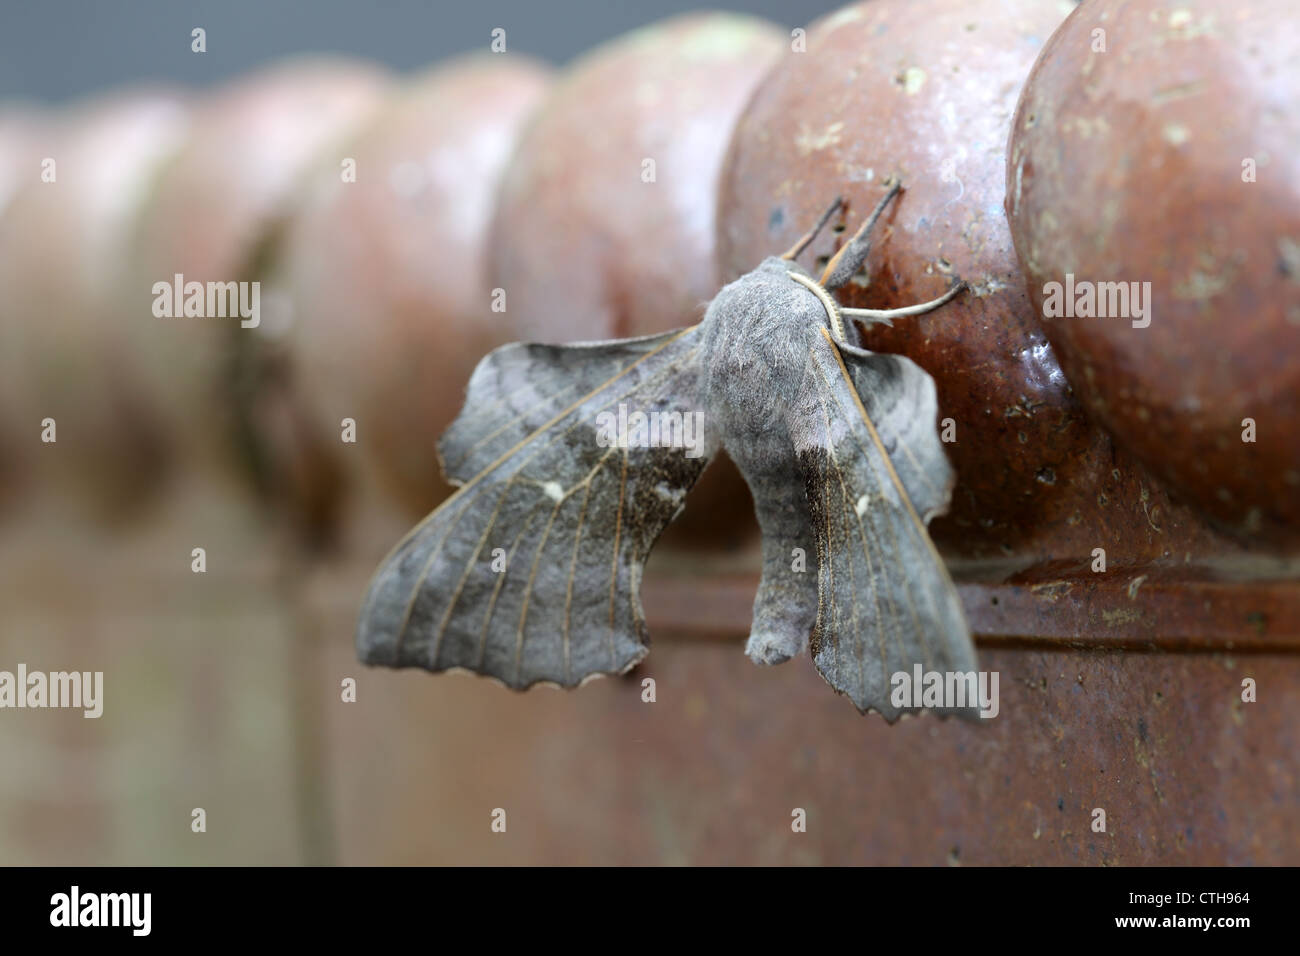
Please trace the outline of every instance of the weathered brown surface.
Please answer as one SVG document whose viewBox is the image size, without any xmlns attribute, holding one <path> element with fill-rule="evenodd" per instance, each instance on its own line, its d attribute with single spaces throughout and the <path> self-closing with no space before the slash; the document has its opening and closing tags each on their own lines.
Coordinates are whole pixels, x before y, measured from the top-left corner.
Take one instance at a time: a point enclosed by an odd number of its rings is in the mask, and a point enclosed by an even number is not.
<svg viewBox="0 0 1300 956">
<path fill-rule="evenodd" d="M 1054 0 L 999 2 L 873 0 L 839 10 L 810 27 L 806 53 L 789 53 L 761 85 L 737 126 L 720 189 L 718 253 L 725 280 L 742 274 L 764 255 L 783 252 L 811 225 L 833 196 L 843 195 L 850 205 L 840 220 L 851 232 L 884 194 L 883 181 L 899 176 L 906 189 L 881 218 L 865 271 L 838 296 L 847 305 L 884 308 L 912 304 L 939 295 L 960 277 L 973 289 L 939 311 L 870 332 L 868 348 L 907 354 L 938 379 L 941 417 L 955 420 L 955 442 L 947 446 L 959 476 L 952 514 L 933 525 L 934 536 L 949 553 L 978 557 L 1048 554 L 1053 521 L 1065 521 L 1078 504 L 1067 500 L 1087 485 L 1076 477 L 1100 439 L 1085 419 L 1045 339 L 1024 287 L 1001 206 L 1004 189 L 1004 148 L 1017 95 L 1039 49 L 1072 5 Z M 829 257 L 845 236 L 827 230 L 800 260 L 811 267 Z"/>
<path fill-rule="evenodd" d="M 1300 666 L 1296 658 L 1159 655 L 1106 651 L 984 651 L 984 666 L 1000 671 L 1001 714 L 975 725 L 921 717 L 889 727 L 834 696 L 805 658 L 764 670 L 745 660 L 739 639 L 729 645 L 684 645 L 662 638 L 643 666 L 622 681 L 600 681 L 567 695 L 542 689 L 520 696 L 475 678 L 364 672 L 359 702 L 350 710 L 335 704 L 331 718 L 342 859 L 348 862 L 1002 864 L 1271 864 L 1300 862 L 1297 741 L 1292 717 L 1300 703 Z M 1260 702 L 1241 703 L 1241 678 L 1260 680 Z M 506 809 L 508 833 L 490 833 L 491 812 Z M 790 831 L 795 807 L 808 811 L 808 833 Z M 657 703 L 641 702 L 643 677 L 655 678 Z M 337 674 L 354 672 L 344 648 L 332 655 Z M 1106 810 L 1107 833 L 1090 830 L 1096 807 Z"/>
<path fill-rule="evenodd" d="M 0 556 L 0 661 L 105 670 L 105 717 L 95 722 L 70 712 L 6 712 L 0 724 L 0 861 L 7 863 L 775 863 L 1057 864 L 1150 863 L 1300 863 L 1300 744 L 1294 728 L 1300 689 L 1294 631 L 1268 652 L 1177 653 L 979 642 L 982 666 L 999 672 L 1000 716 L 974 725 L 923 717 L 888 726 L 835 696 L 804 657 L 775 668 L 756 668 L 741 652 L 751 586 L 733 576 L 729 594 L 703 567 L 677 569 L 665 554 L 656 576 L 687 572 L 694 585 L 667 595 L 648 579 L 645 595 L 654 645 L 642 669 L 568 693 L 541 688 L 518 695 L 479 678 L 362 668 L 353 657 L 352 628 L 365 577 L 402 527 L 394 515 L 369 512 L 344 542 L 349 561 L 320 565 L 296 604 L 286 602 L 275 573 L 277 543 L 227 489 L 208 484 L 180 495 L 130 538 L 88 535 L 47 512 L 23 527 L 7 526 Z M 670 625 L 670 617 L 693 623 L 713 613 L 724 615 L 710 641 Z M 187 550 L 199 542 L 210 548 L 207 576 L 190 573 Z M 208 809 L 208 833 L 188 829 L 194 806 Z M 1138 607 L 1159 609 L 1156 586 L 1141 585 Z M 1258 703 L 1241 702 L 1241 679 L 1258 680 Z M 339 699 L 345 677 L 359 680 L 356 704 Z M 808 833 L 791 833 L 791 811 L 807 810 Z M 491 833 L 491 813 L 507 810 L 507 833 Z M 1107 833 L 1090 830 L 1096 806 L 1107 810 Z M 641 702 L 644 677 L 655 678 L 656 703 Z M 1027 600 L 1052 604 L 1029 583 Z"/>
<path fill-rule="evenodd" d="M 958 588 L 971 629 L 984 645 L 1011 644 L 1022 647 L 1118 647 L 1170 651 L 1238 650 L 1300 653 L 1300 594 L 1293 562 L 1230 562 L 1218 567 L 1155 564 L 1093 572 L 1091 564 L 1060 560 L 1001 577 L 986 565 L 957 570 Z M 644 584 L 643 596 L 651 626 L 699 641 L 746 632 L 757 581 L 757 571 L 708 569 L 677 555 L 661 554 Z"/>
<path fill-rule="evenodd" d="M 119 313 L 125 347 L 138 361 L 141 386 L 180 448 L 178 457 L 201 460 L 201 467 L 246 470 L 247 464 L 232 453 L 230 439 L 236 423 L 229 370 L 241 346 L 255 330 L 240 327 L 238 318 L 157 318 L 153 313 L 154 283 L 170 281 L 179 272 L 187 282 L 250 280 L 253 257 L 314 157 L 343 137 L 377 106 L 388 87 L 388 75 L 372 65 L 350 59 L 310 59 L 285 61 L 221 89 L 194 105 L 192 135 L 159 173 L 133 224 L 129 268 L 120 271 Z M 263 321 L 275 324 L 276 303 L 262 301 Z"/>
<path fill-rule="evenodd" d="M 103 671 L 103 717 L 87 720 L 79 710 L 1 710 L 0 719 L 0 865 L 284 864 L 306 860 L 295 813 L 291 657 L 286 636 L 290 614 L 277 585 L 277 557 L 264 525 L 229 484 L 191 476 L 128 528 L 107 531 L 72 517 L 62 496 L 27 496 L 16 518 L 0 528 L 0 669 L 13 672 L 21 661 L 34 670 Z M 191 811 L 199 806 L 208 812 L 208 833 L 191 832 Z M 193 573 L 191 552 L 194 547 L 206 548 L 207 572 Z"/>
<path fill-rule="evenodd" d="M 520 142 L 503 181 L 489 249 L 491 283 L 506 290 L 509 303 L 506 318 L 519 339 L 556 342 L 616 338 L 664 331 L 696 322 L 718 286 L 714 257 L 714 219 L 718 178 L 732 128 L 748 96 L 785 44 L 781 30 L 764 20 L 732 14 L 702 13 L 677 17 L 633 31 L 590 52 L 566 69 Z M 653 181 L 645 181 L 647 159 L 654 162 Z"/>
<path fill-rule="evenodd" d="M 547 88 L 550 71 L 528 58 L 483 54 L 440 65 L 400 89 L 353 136 L 318 156 L 267 276 L 293 303 L 288 334 L 259 336 L 256 345 L 263 351 L 285 350 L 288 364 L 285 401 L 295 402 L 307 424 L 329 438 L 329 449 L 349 475 L 370 475 L 415 518 L 423 516 L 448 493 L 435 452 L 437 439 L 459 410 L 469 376 L 483 355 L 513 338 L 505 315 L 494 311 L 486 269 L 486 236 L 498 182 L 518 135 Z M 355 420 L 366 451 L 336 441 L 343 418 Z M 343 158 L 356 162 L 356 182 L 344 182 L 340 176 Z M 265 436 L 268 454 L 284 447 L 270 428 Z"/>
<path fill-rule="evenodd" d="M 10 196 L 0 181 L 0 292 L 5 300 L 0 317 L 0 375 L 11 382 L 3 415 L 19 421 L 35 483 L 62 485 L 69 505 L 91 511 L 98 519 L 120 520 L 146 501 L 168 471 L 164 463 L 170 440 L 140 381 L 141 358 L 125 344 L 116 296 L 137 205 L 158 171 L 185 139 L 189 121 L 187 102 L 180 93 L 159 88 L 125 91 L 97 98 L 48 117 Z M 42 420 L 54 418 L 61 445 L 47 446 L 40 442 Z M 37 157 L 55 162 L 46 171 Z"/>
<path fill-rule="evenodd" d="M 741 653 L 754 577 L 660 554 L 643 591 L 653 642 L 647 661 L 623 679 L 597 681 L 571 693 L 540 689 L 517 695 L 478 677 L 357 669 L 346 641 L 348 602 L 332 576 L 313 589 L 329 679 L 357 674 L 361 696 L 352 710 L 326 698 L 340 859 L 351 862 L 789 863 L 888 864 L 1276 864 L 1300 862 L 1300 752 L 1292 718 L 1300 701 L 1296 590 L 1289 585 L 1177 584 L 1148 578 L 1128 593 L 1134 579 L 1097 575 L 1105 584 L 1070 580 L 1063 569 L 1009 586 L 962 584 L 983 667 L 999 673 L 1000 714 L 974 724 L 920 717 L 890 727 L 837 698 L 804 657 L 770 669 L 754 666 Z M 1235 648 L 1224 639 L 1233 601 L 1249 592 L 1262 619 Z M 794 807 L 808 810 L 809 832 L 798 836 L 789 829 Z M 507 810 L 507 834 L 490 832 L 491 812 Z M 1245 676 L 1259 684 L 1257 703 L 1240 700 Z M 1107 833 L 1090 829 L 1096 807 L 1106 810 Z M 655 678 L 656 703 L 641 701 L 645 677 Z M 978 608 L 995 595 L 1011 616 Z M 1025 640 L 991 637 L 993 626 Z"/>
<path fill-rule="evenodd" d="M 1036 307 L 1052 281 L 1150 282 L 1151 326 L 1135 329 L 1127 318 L 1053 318 L 1044 325 L 1070 380 L 1091 411 L 1168 486 L 1243 539 L 1293 549 L 1300 540 L 1300 291 L 1300 113 L 1300 27 L 1287 0 L 1238 3 L 1197 0 L 1171 5 L 1143 0 L 1102 0 L 1084 5 L 1051 40 L 1027 84 L 1015 123 L 1007 172 L 1009 217 Z M 1243 418 L 1257 423 L 1257 442 L 1243 443 Z M 1243 181 L 1247 160 L 1255 164 L 1256 182 Z"/>
</svg>

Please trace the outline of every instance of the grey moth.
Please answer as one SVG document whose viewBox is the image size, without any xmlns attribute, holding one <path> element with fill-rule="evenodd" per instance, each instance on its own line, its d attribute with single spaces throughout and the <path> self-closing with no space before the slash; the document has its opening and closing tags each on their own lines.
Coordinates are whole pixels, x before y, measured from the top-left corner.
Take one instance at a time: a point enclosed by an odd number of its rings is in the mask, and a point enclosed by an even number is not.
<svg viewBox="0 0 1300 956">
<path fill-rule="evenodd" d="M 900 186 L 896 184 L 816 280 L 795 261 L 839 207 L 838 199 L 796 246 L 721 289 L 698 325 L 650 337 L 569 345 L 511 344 L 487 354 L 471 377 L 463 410 L 438 443 L 444 473 L 459 489 L 409 533 L 380 564 L 364 602 L 355 638 L 365 664 L 476 672 L 520 690 L 542 681 L 570 689 L 597 675 L 625 673 L 648 654 L 648 636 L 639 596 L 642 570 L 651 548 L 719 447 L 725 448 L 749 483 L 762 533 L 762 570 L 746 652 L 757 664 L 779 664 L 809 649 L 818 672 L 861 711 L 876 710 L 892 722 L 915 702 L 891 700 L 891 679 L 903 672 L 973 673 L 976 655 L 954 586 L 926 528 L 947 507 L 955 478 L 938 436 L 936 388 L 930 376 L 905 357 L 866 351 L 846 317 L 885 322 L 937 308 L 962 290 L 960 283 L 934 302 L 888 311 L 841 309 L 830 295 L 866 261 L 871 227 Z M 631 409 L 635 422 L 660 421 L 671 435 L 702 419 L 706 426 L 689 449 L 662 441 L 611 439 L 602 426 Z M 816 554 L 816 575 L 791 569 L 795 548 Z"/>
</svg>

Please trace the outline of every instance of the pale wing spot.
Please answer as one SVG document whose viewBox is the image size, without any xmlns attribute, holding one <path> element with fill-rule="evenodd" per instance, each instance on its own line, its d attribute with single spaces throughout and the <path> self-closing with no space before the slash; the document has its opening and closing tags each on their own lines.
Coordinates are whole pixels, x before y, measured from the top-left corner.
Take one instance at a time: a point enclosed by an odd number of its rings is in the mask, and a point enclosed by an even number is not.
<svg viewBox="0 0 1300 956">
<path fill-rule="evenodd" d="M 867 512 L 869 504 L 869 496 L 865 494 L 859 497 L 855 505 L 855 511 L 858 517 L 860 517 Z"/>
<path fill-rule="evenodd" d="M 543 490 L 548 497 L 557 502 L 563 501 L 564 496 L 564 492 L 561 486 L 555 481 L 547 481 L 542 486 Z"/>
</svg>

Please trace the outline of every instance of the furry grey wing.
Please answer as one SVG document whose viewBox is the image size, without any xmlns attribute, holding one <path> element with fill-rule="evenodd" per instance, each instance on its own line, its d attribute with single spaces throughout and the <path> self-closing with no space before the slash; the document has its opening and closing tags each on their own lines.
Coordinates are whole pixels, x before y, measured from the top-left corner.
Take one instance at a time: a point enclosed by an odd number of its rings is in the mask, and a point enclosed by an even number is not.
<svg viewBox="0 0 1300 956">
<path fill-rule="evenodd" d="M 924 524 L 946 509 L 954 478 L 936 431 L 937 402 L 933 380 L 909 359 L 834 343 L 825 328 L 810 329 L 808 363 L 798 399 L 791 411 L 791 431 L 804 481 L 818 547 L 818 618 L 810 644 L 816 668 L 835 689 L 851 698 L 860 711 L 877 710 L 890 722 L 912 707 L 891 702 L 891 676 L 920 664 L 924 672 L 974 672 L 974 648 L 956 590 Z"/>
<path fill-rule="evenodd" d="M 464 484 L 559 413 L 625 370 L 628 366 L 678 337 L 683 329 L 662 334 L 614 341 L 558 345 L 515 343 L 499 347 L 480 361 L 469 381 L 464 409 L 438 441 L 438 451 L 445 478 L 454 485 Z"/>
<path fill-rule="evenodd" d="M 653 542 L 677 513 L 708 457 L 688 458 L 680 447 L 622 447 L 598 441 L 597 416 L 624 403 L 638 409 L 697 411 L 700 374 L 697 337 L 693 328 L 660 337 L 652 348 L 618 342 L 603 346 L 552 347 L 532 352 L 526 370 L 534 394 L 553 394 L 556 383 L 574 376 L 590 389 L 557 408 L 472 477 L 401 542 L 378 569 L 364 604 L 357 631 L 358 654 L 364 663 L 422 667 L 432 671 L 460 668 L 495 677 L 518 690 L 544 680 L 570 688 L 592 674 L 625 672 L 646 654 L 646 634 L 639 596 L 640 572 Z M 519 351 L 490 354 L 474 377 L 482 384 L 484 368 Z M 505 413 L 480 419 L 485 433 L 501 427 Z M 591 384 L 588 364 L 607 378 Z M 471 403 L 485 392 L 471 387 Z M 533 413 L 511 416 L 536 421 Z"/>
</svg>

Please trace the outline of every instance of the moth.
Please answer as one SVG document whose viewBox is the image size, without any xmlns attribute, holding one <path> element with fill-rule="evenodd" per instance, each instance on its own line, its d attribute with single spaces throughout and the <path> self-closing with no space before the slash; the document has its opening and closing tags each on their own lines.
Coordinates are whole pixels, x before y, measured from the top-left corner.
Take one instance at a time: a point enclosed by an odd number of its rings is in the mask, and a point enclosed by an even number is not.
<svg viewBox="0 0 1300 956">
<path fill-rule="evenodd" d="M 749 483 L 762 535 L 762 569 L 745 653 L 757 664 L 779 664 L 809 649 L 818 672 L 863 713 L 875 709 L 891 722 L 913 707 L 891 701 L 891 677 L 902 672 L 973 672 L 975 653 L 955 589 L 926 526 L 947 508 L 955 477 L 938 438 L 936 389 L 931 377 L 906 357 L 866 351 L 850 318 L 885 323 L 938 308 L 963 290 L 960 282 L 932 302 L 895 310 L 842 309 L 830 294 L 856 273 L 868 255 L 870 230 L 901 186 L 896 183 L 816 280 L 795 261 L 842 205 L 838 198 L 795 246 L 721 289 L 696 326 L 648 337 L 568 345 L 510 344 L 487 354 L 471 377 L 463 410 L 438 443 L 443 471 L 458 490 L 410 532 L 380 565 L 365 599 L 355 638 L 364 664 L 476 672 L 520 690 L 542 681 L 570 689 L 595 676 L 625 673 L 647 655 L 649 641 L 638 591 L 647 554 L 719 447 L 725 448 Z M 692 450 L 665 441 L 701 413 L 705 428 Z M 795 548 L 816 553 L 816 575 L 796 569 Z M 637 425 L 611 437 L 613 416 Z"/>
</svg>

